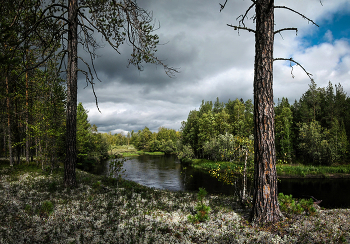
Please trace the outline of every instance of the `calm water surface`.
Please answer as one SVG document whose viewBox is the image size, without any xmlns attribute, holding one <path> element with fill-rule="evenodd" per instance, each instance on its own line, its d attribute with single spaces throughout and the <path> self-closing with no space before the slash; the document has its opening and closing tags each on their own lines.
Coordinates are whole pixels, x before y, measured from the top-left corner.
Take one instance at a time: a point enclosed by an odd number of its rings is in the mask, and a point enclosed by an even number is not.
<svg viewBox="0 0 350 244">
<path fill-rule="evenodd" d="M 130 180 L 146 186 L 161 189 L 165 189 L 173 191 L 198 191 L 198 187 L 204 187 L 208 192 L 213 193 L 234 194 L 234 187 L 225 185 L 221 182 L 205 173 L 187 166 L 182 165 L 176 157 L 172 155 L 162 155 L 158 156 L 148 155 L 143 155 L 136 157 L 130 157 L 124 164 L 125 174 L 124 179 Z M 318 199 L 322 199 L 324 201 L 319 205 L 328 208 L 350 208 L 350 179 L 281 179 L 278 184 L 278 191 L 299 198 L 313 196 Z M 99 169 L 94 173 L 108 175 L 108 161 Z"/>
</svg>

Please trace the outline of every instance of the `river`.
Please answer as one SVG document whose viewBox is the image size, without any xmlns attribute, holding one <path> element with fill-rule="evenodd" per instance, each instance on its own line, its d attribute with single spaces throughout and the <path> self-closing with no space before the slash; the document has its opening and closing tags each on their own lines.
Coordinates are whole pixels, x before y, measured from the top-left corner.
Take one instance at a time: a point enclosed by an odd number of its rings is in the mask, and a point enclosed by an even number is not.
<svg viewBox="0 0 350 244">
<path fill-rule="evenodd" d="M 204 187 L 210 193 L 233 194 L 235 187 L 228 186 L 207 174 L 187 166 L 182 165 L 176 157 L 172 155 L 142 155 L 137 157 L 130 157 L 124 164 L 125 173 L 123 176 L 124 179 L 130 180 L 146 186 L 161 189 L 166 189 L 172 191 L 198 191 L 198 187 Z M 288 195 L 292 194 L 295 197 L 300 198 L 308 196 L 312 196 L 319 200 L 323 200 L 320 206 L 327 208 L 350 208 L 350 179 L 281 179 L 278 183 L 278 191 Z M 94 173 L 108 175 L 108 161 L 95 171 Z"/>
</svg>

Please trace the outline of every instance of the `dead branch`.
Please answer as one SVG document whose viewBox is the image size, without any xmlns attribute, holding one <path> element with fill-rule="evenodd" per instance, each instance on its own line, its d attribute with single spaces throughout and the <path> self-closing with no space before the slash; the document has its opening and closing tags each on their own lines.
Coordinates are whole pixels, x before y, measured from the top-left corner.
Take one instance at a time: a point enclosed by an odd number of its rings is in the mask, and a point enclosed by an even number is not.
<svg viewBox="0 0 350 244">
<path fill-rule="evenodd" d="M 245 27 L 244 21 L 247 16 L 248 13 L 255 5 L 256 4 L 254 0 L 253 3 L 246 11 L 244 15 L 241 15 L 236 18 L 237 21 L 241 16 L 241 20 L 239 20 L 239 25 L 240 27 L 242 23 L 243 27 Z"/>
<path fill-rule="evenodd" d="M 290 30 L 296 31 L 296 35 L 297 35 L 298 29 L 296 28 L 284 28 L 280 29 L 274 32 L 274 34 L 281 33 L 279 32 Z"/>
<path fill-rule="evenodd" d="M 234 26 L 229 24 L 226 25 L 235 29 L 233 30 L 238 30 L 242 29 L 243 30 L 247 30 L 247 31 L 255 33 L 256 31 L 252 29 L 245 27 L 238 26 Z"/>
<path fill-rule="evenodd" d="M 274 61 L 281 60 L 286 61 L 290 61 L 290 67 L 292 68 L 291 71 L 292 78 L 294 78 L 295 77 L 293 73 L 293 67 L 291 63 L 293 62 L 294 63 L 303 69 L 303 70 L 307 75 L 310 79 L 311 80 L 313 80 L 312 76 L 311 78 L 312 74 L 308 72 L 307 72 L 305 68 L 299 63 L 292 58 L 286 59 L 288 58 L 275 58 Z"/>
<path fill-rule="evenodd" d="M 220 12 L 224 9 L 228 0 L 226 0 L 224 4 L 220 4 L 219 2 L 220 8 Z"/>
<path fill-rule="evenodd" d="M 318 27 L 320 26 L 315 23 L 315 22 L 304 15 L 297 11 L 295 11 L 295 10 L 285 6 L 274 6 L 274 8 L 280 8 L 289 10 L 299 15 L 310 22 Z"/>
<path fill-rule="evenodd" d="M 93 81 L 94 77 L 92 73 L 92 71 L 89 64 L 82 58 L 80 57 L 78 57 L 86 66 L 88 68 L 88 72 L 80 69 L 78 71 L 82 72 L 85 76 L 86 78 L 86 82 L 87 84 L 85 88 L 87 87 L 89 83 L 92 87 L 92 90 L 95 97 L 95 100 L 96 106 L 99 112 L 101 113 L 100 109 L 99 109 L 97 96 L 95 92 L 94 85 L 95 83 Z M 91 79 L 89 78 L 90 76 L 91 78 Z"/>
</svg>

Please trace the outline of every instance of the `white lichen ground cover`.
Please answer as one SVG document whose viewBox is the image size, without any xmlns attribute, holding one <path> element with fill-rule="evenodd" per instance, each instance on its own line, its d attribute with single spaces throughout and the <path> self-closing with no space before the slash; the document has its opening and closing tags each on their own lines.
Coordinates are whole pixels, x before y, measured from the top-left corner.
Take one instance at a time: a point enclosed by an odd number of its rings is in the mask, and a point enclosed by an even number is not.
<svg viewBox="0 0 350 244">
<path fill-rule="evenodd" d="M 63 187 L 62 171 L 51 175 L 33 171 L 14 174 L 9 168 L 5 168 L 1 170 L 0 187 L 0 243 L 343 243 L 350 243 L 350 209 L 324 210 L 319 210 L 315 216 L 290 216 L 278 224 L 254 227 L 248 224 L 247 219 L 248 210 L 240 208 L 239 204 L 232 197 L 211 195 L 206 197 L 204 202 L 211 207 L 210 219 L 204 223 L 192 224 L 187 220 L 187 216 L 194 213 L 194 208 L 196 204 L 196 193 L 172 192 L 152 189 L 125 181 L 119 184 L 119 189 L 115 185 L 115 181 L 101 176 L 97 176 L 78 170 L 77 175 L 78 184 L 77 188 L 67 189 Z M 46 211 L 43 207 L 49 200 L 53 207 L 53 212 Z"/>
</svg>

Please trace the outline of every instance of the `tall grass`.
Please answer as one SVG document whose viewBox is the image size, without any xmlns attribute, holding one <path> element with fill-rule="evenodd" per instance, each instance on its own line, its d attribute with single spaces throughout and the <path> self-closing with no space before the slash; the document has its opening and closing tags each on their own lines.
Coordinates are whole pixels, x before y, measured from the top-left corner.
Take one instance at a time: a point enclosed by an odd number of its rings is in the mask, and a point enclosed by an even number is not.
<svg viewBox="0 0 350 244">
<path fill-rule="evenodd" d="M 277 175 L 281 177 L 350 177 L 348 174 L 350 174 L 350 165 L 324 166 L 320 166 L 304 165 L 300 164 L 296 165 L 282 164 L 277 164 L 276 167 Z M 208 172 L 212 170 L 216 170 L 220 167 L 221 170 L 224 170 L 228 168 L 233 168 L 234 165 L 242 166 L 242 163 L 236 162 L 223 162 L 219 161 L 215 162 L 210 160 L 204 159 L 193 159 L 190 164 L 193 168 Z"/>
<path fill-rule="evenodd" d="M 276 169 L 277 171 L 278 176 L 291 176 L 308 177 L 306 176 L 314 177 L 318 176 L 319 177 L 331 177 L 335 174 L 340 176 L 341 178 L 341 174 L 350 174 L 350 165 L 330 166 L 319 166 L 297 165 L 277 165 Z"/>
</svg>

